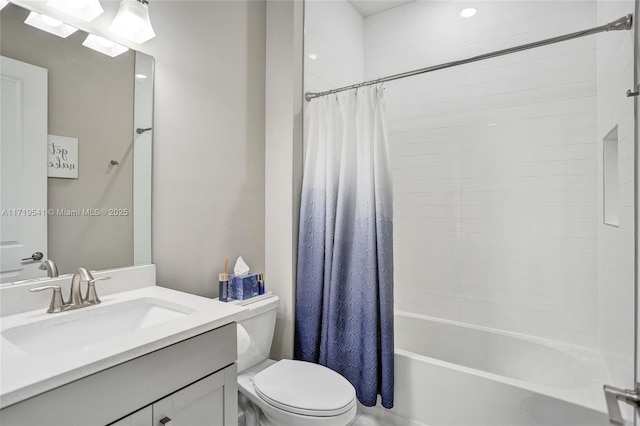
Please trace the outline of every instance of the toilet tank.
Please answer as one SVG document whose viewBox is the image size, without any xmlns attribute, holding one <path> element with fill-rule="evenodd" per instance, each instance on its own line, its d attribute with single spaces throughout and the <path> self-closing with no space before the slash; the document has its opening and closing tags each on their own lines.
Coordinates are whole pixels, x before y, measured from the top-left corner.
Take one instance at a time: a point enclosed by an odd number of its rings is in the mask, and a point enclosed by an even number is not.
<svg viewBox="0 0 640 426">
<path fill-rule="evenodd" d="M 238 372 L 241 372 L 268 359 L 274 334 L 277 311 L 279 304 L 279 298 L 275 295 L 246 305 L 245 306 L 249 311 L 248 318 L 239 321 L 237 326 L 238 338 Z"/>
</svg>

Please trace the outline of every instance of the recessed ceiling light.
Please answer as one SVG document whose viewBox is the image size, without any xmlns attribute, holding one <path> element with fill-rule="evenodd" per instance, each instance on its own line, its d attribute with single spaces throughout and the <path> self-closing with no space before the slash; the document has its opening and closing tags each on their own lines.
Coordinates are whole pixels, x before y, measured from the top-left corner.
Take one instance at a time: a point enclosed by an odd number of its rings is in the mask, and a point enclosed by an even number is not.
<svg viewBox="0 0 640 426">
<path fill-rule="evenodd" d="M 475 15 L 477 11 L 475 8 L 464 8 L 466 9 L 462 9 L 460 13 L 460 16 L 464 18 L 469 18 Z"/>
<path fill-rule="evenodd" d="M 318 55 L 314 53 L 309 54 L 307 55 L 310 59 L 315 60 L 317 59 Z"/>
<path fill-rule="evenodd" d="M 39 29 L 45 31 L 63 38 L 65 38 L 77 31 L 77 28 L 71 26 L 51 17 L 31 11 L 30 13 L 24 22 L 29 25 Z"/>
</svg>

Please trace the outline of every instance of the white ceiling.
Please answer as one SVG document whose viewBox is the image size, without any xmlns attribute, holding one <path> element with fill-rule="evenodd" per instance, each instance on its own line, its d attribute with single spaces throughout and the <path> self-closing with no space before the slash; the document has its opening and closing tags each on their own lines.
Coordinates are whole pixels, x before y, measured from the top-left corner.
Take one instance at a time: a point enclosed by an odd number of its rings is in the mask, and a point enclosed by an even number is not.
<svg viewBox="0 0 640 426">
<path fill-rule="evenodd" d="M 364 17 L 378 13 L 388 9 L 402 5 L 413 1 L 415 0 L 349 0 L 353 7 Z"/>
</svg>

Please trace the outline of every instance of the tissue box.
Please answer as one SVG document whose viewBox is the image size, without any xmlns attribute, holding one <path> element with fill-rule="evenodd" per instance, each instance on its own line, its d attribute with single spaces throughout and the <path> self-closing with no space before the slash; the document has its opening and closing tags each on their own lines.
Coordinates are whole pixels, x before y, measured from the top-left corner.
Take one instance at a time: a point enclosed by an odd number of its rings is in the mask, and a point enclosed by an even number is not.
<svg viewBox="0 0 640 426">
<path fill-rule="evenodd" d="M 244 300 L 258 295 L 259 291 L 258 280 L 258 274 L 248 274 L 250 275 L 239 276 L 229 275 L 229 297 L 238 300 Z"/>
</svg>

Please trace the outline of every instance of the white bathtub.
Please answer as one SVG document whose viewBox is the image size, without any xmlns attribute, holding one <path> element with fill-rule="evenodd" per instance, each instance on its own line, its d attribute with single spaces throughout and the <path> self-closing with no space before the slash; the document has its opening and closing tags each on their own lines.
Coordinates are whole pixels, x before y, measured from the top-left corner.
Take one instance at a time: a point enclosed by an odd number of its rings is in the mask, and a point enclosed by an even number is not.
<svg viewBox="0 0 640 426">
<path fill-rule="evenodd" d="M 607 378 L 603 364 L 597 352 L 583 347 L 561 344 L 505 332 L 396 311 L 395 402 L 393 413 L 426 425 L 563 425 L 608 425 L 602 387 Z"/>
</svg>

